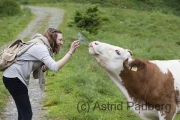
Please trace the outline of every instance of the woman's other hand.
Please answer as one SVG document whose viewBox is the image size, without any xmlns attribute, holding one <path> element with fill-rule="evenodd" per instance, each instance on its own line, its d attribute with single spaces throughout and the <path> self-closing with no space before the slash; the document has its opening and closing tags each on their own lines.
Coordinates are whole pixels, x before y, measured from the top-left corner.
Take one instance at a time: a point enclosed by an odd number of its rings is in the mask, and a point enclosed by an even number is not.
<svg viewBox="0 0 180 120">
<path fill-rule="evenodd" d="M 42 68 L 43 72 L 44 72 L 49 69 L 46 65 L 43 65 Z"/>
</svg>

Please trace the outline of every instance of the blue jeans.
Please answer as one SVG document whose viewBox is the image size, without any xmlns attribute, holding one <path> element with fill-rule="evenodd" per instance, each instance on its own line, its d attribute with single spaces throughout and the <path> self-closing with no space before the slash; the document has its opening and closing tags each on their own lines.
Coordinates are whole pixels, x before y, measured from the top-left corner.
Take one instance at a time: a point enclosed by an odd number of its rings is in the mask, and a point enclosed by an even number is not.
<svg viewBox="0 0 180 120">
<path fill-rule="evenodd" d="M 17 78 L 7 78 L 3 76 L 3 82 L 5 86 L 9 92 L 12 96 L 15 102 L 17 108 L 18 114 L 18 120 L 31 120 L 32 118 L 32 110 L 28 94 L 28 90 L 26 86 L 21 82 L 22 81 L 18 79 L 20 78 L 15 77 Z"/>
</svg>

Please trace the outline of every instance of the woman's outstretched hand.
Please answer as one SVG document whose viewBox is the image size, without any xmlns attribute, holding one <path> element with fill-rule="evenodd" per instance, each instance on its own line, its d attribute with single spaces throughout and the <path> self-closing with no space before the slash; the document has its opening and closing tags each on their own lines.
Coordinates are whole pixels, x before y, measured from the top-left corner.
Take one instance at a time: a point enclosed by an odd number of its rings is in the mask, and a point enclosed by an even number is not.
<svg viewBox="0 0 180 120">
<path fill-rule="evenodd" d="M 73 42 L 72 43 L 68 53 L 61 59 L 57 62 L 58 68 L 59 71 L 67 62 L 71 57 L 71 56 L 79 46 L 79 40 L 77 40 Z"/>
<path fill-rule="evenodd" d="M 73 54 L 75 51 L 77 47 L 78 49 L 79 45 L 79 40 L 75 40 L 77 41 L 72 42 L 69 52 L 71 54 Z"/>
</svg>

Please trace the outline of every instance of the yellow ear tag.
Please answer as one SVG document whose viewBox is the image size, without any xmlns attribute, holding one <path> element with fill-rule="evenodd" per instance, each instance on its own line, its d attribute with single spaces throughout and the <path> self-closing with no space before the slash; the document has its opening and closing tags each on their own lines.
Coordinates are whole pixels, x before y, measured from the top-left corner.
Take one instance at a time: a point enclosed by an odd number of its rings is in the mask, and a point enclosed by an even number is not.
<svg viewBox="0 0 180 120">
<path fill-rule="evenodd" d="M 135 66 L 134 66 L 130 69 L 133 71 L 137 71 L 137 67 Z"/>
</svg>

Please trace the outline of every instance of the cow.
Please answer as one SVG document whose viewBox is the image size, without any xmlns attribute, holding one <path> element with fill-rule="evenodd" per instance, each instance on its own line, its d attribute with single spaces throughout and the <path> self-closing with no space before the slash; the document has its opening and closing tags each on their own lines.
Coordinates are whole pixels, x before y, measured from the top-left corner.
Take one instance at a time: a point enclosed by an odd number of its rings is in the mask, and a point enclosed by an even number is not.
<svg viewBox="0 0 180 120">
<path fill-rule="evenodd" d="M 180 84 L 180 60 L 152 60 L 132 58 L 132 50 L 126 49 L 106 43 L 101 42 L 97 41 L 92 41 L 94 42 L 89 43 L 89 52 L 96 60 L 99 65 L 105 70 L 107 74 L 110 78 L 117 86 L 122 92 L 127 100 L 128 103 L 132 103 L 129 106 L 133 112 L 137 114 L 142 120 L 173 120 L 175 116 L 180 110 L 179 104 L 178 104 L 180 100 L 179 96 Z"/>
</svg>

